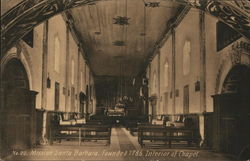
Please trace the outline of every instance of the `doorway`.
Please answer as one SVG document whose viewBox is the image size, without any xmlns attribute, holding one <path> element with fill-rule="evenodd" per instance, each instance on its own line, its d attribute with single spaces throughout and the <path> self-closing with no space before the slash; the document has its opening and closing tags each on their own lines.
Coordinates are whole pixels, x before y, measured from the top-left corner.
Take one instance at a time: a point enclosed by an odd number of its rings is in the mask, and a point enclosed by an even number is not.
<svg viewBox="0 0 250 161">
<path fill-rule="evenodd" d="M 152 118 L 150 119 L 152 119 L 156 118 L 158 110 L 157 112 L 157 97 L 158 96 L 154 95 L 149 98 L 149 99 L 151 107 L 151 112 Z"/>
<path fill-rule="evenodd" d="M 249 140 L 249 109 L 250 107 L 249 102 L 250 94 L 249 96 L 250 88 L 250 68 L 246 66 L 241 65 L 237 65 L 231 69 L 226 78 L 224 82 L 221 94 L 213 96 L 214 102 L 214 120 L 215 134 L 214 139 L 215 137 L 214 143 L 215 149 L 223 152 L 238 155 L 241 151 L 241 150 L 248 146 Z"/>
<path fill-rule="evenodd" d="M 7 63 L 1 76 L 2 76 L 1 95 L 2 95 L 1 102 L 0 114 L 1 122 L 1 152 L 7 152 L 12 149 L 24 149 L 30 147 L 33 142 L 35 142 L 35 120 L 33 116 L 35 115 L 35 97 L 37 93 L 29 90 L 29 81 L 25 69 L 23 65 L 19 59 L 14 58 Z"/>
<path fill-rule="evenodd" d="M 183 111 L 185 114 L 189 113 L 189 87 L 187 84 L 185 87 L 184 85 L 183 94 Z"/>
</svg>

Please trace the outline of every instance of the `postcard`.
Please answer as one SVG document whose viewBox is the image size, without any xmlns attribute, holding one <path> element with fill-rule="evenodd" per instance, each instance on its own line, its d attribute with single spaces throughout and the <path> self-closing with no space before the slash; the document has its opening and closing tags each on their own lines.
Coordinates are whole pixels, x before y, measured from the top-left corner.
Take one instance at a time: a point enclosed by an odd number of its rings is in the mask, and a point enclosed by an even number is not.
<svg viewBox="0 0 250 161">
<path fill-rule="evenodd" d="M 1 0 L 1 35 L 0 120 L 0 161 L 53 161 L 57 160 L 74 161 L 235 161 L 249 161 L 249 142 L 250 54 L 250 2 L 246 0 Z"/>
</svg>

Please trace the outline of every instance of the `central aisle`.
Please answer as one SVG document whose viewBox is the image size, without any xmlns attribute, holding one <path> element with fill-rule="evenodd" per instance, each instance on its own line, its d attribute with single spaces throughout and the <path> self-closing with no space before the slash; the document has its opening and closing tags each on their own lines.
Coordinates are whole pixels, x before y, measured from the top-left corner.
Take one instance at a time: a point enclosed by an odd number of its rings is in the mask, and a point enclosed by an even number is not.
<svg viewBox="0 0 250 161">
<path fill-rule="evenodd" d="M 115 130 L 117 134 L 120 147 L 121 152 L 122 151 L 129 150 L 136 150 L 135 146 L 133 144 L 129 138 L 129 136 L 125 133 L 124 129 L 125 130 L 124 128 L 114 128 L 114 130 Z"/>
</svg>

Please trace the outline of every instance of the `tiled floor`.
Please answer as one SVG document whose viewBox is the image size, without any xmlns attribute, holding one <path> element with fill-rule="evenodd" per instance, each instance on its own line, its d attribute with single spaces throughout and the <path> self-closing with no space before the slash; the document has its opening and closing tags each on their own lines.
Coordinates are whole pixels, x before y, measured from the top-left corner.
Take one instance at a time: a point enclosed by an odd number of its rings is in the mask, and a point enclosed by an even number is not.
<svg viewBox="0 0 250 161">
<path fill-rule="evenodd" d="M 40 146 L 33 149 L 28 150 L 24 151 L 13 151 L 13 155 L 4 160 L 20 160 L 31 161 L 35 160 L 44 161 L 56 160 L 79 161 L 99 161 L 103 160 L 108 161 L 187 161 L 185 160 L 193 161 L 191 160 L 200 161 L 233 161 L 236 159 L 230 156 L 223 155 L 219 153 L 215 153 L 210 151 L 192 148 L 177 148 L 177 147 L 170 149 L 166 146 L 160 145 L 154 142 L 153 145 L 155 146 L 148 146 L 141 148 L 138 143 L 136 136 L 131 136 L 129 132 L 125 128 L 112 128 L 111 146 L 105 146 L 105 142 L 100 141 L 94 142 L 96 141 L 83 142 L 80 147 L 77 141 L 63 141 L 60 143 L 55 143 L 52 145 Z"/>
</svg>

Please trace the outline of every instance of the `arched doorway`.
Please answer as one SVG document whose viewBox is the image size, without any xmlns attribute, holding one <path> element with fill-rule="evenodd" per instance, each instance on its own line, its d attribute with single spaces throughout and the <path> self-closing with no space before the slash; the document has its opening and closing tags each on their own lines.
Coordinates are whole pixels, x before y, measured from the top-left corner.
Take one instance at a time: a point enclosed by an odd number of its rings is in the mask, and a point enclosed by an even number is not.
<svg viewBox="0 0 250 161">
<path fill-rule="evenodd" d="M 215 117 L 214 122 L 215 135 L 214 146 L 217 150 L 228 153 L 239 155 L 242 149 L 248 146 L 249 142 L 249 134 L 250 136 L 249 129 L 250 125 L 249 124 L 249 115 L 250 107 L 249 103 L 250 93 L 250 68 L 246 66 L 242 65 L 235 65 L 229 72 L 224 82 L 221 94 L 213 96 L 214 100 L 214 113 Z"/>
<path fill-rule="evenodd" d="M 29 86 L 29 82 L 27 74 L 23 65 L 19 59 L 13 57 L 5 66 L 1 74 L 2 79 L 1 90 L 1 106 L 0 110 L 1 126 L 0 125 L 1 131 L 1 152 L 6 153 L 10 150 L 17 149 L 22 149 L 30 147 L 34 143 L 35 139 L 34 127 L 35 99 L 37 92 L 30 91 Z"/>
</svg>

